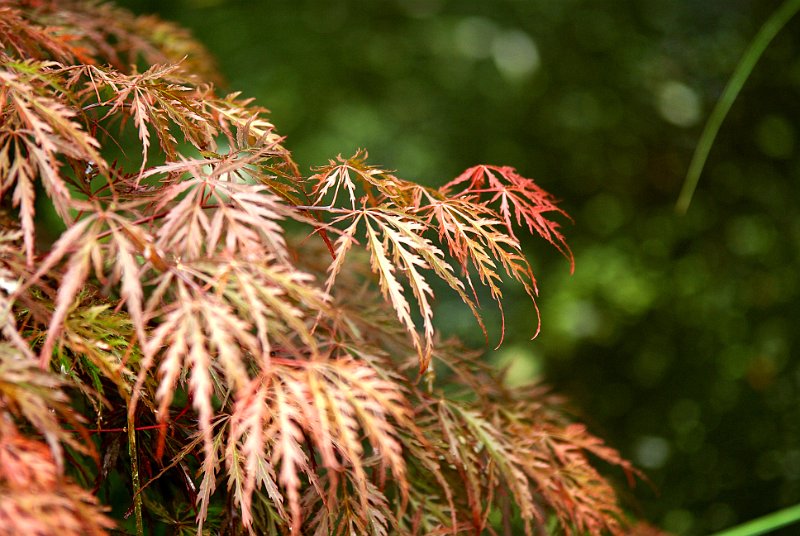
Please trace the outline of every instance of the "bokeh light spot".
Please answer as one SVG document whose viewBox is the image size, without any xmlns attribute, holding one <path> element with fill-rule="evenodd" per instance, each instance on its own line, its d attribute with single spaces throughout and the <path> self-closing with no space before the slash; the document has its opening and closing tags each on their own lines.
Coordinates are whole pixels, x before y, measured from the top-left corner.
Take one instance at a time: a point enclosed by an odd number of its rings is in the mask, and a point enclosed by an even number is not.
<svg viewBox="0 0 800 536">
<path fill-rule="evenodd" d="M 791 123 L 784 117 L 775 115 L 769 115 L 762 119 L 755 130 L 755 140 L 758 147 L 762 153 L 769 157 L 779 159 L 785 159 L 791 157 L 794 151 L 795 143 L 795 130 Z"/>
<path fill-rule="evenodd" d="M 740 216 L 732 220 L 728 225 L 726 231 L 726 242 L 730 250 L 737 255 L 745 257 L 746 256 L 762 255 L 772 249 L 776 239 L 774 231 L 761 216 Z"/>
<path fill-rule="evenodd" d="M 694 523 L 694 517 L 691 512 L 685 509 L 677 509 L 669 511 L 664 517 L 663 524 L 665 529 L 671 533 L 678 534 L 683 534 L 688 533 Z"/>
<path fill-rule="evenodd" d="M 532 75 L 540 66 L 540 56 L 539 51 L 534 41 L 527 33 L 517 30 L 508 30 L 497 35 L 492 42 L 491 51 L 495 64 L 502 75 L 511 80 L 519 79 Z"/>
<path fill-rule="evenodd" d="M 499 368 L 506 369 L 505 383 L 510 387 L 514 387 L 532 383 L 540 373 L 542 365 L 541 360 L 532 352 L 531 348 L 518 344 L 505 347 L 500 350 L 493 355 L 492 360 Z"/>
<path fill-rule="evenodd" d="M 700 407 L 694 400 L 686 399 L 681 399 L 674 404 L 670 412 L 669 417 L 670 423 L 677 433 L 687 433 L 698 426 L 700 414 Z"/>
<path fill-rule="evenodd" d="M 586 227 L 596 232 L 601 235 L 609 235 L 618 229 L 624 222 L 628 215 L 618 198 L 606 193 L 602 193 L 595 196 L 587 202 L 584 208 L 584 216 L 586 219 Z"/>
<path fill-rule="evenodd" d="M 558 316 L 556 320 L 558 327 L 561 331 L 569 334 L 574 337 L 579 338 L 588 337 L 594 335 L 599 328 L 600 322 L 600 318 L 598 312 L 593 304 L 587 301 L 576 300 L 565 304 L 556 313 Z"/>
<path fill-rule="evenodd" d="M 639 440 L 635 448 L 635 458 L 638 464 L 649 469 L 655 469 L 663 466 L 669 457 L 670 453 L 670 445 L 668 441 L 662 437 L 652 436 L 646 436 Z"/>
<path fill-rule="evenodd" d="M 682 83 L 672 80 L 664 83 L 659 90 L 657 106 L 660 114 L 665 120 L 675 125 L 683 127 L 689 127 L 694 125 L 700 120 L 701 108 L 699 97 L 693 89 Z"/>
<path fill-rule="evenodd" d="M 483 17 L 468 17 L 459 21 L 454 30 L 454 37 L 456 50 L 463 56 L 475 60 L 484 59 L 489 57 L 492 53 L 493 41 L 497 32 L 497 27 L 492 21 Z"/>
</svg>

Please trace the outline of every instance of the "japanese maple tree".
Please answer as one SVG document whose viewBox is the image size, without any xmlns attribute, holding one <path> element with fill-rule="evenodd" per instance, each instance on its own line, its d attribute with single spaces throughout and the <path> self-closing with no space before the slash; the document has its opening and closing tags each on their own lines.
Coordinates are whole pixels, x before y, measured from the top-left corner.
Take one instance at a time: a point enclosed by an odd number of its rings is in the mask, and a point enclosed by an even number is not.
<svg viewBox="0 0 800 536">
<path fill-rule="evenodd" d="M 219 94 L 210 58 L 185 32 L 168 23 L 91 1 L 0 1 L 0 328 L 0 534 L 104 534 L 133 516 L 128 528 L 140 534 L 161 523 L 175 533 L 252 534 L 482 534 L 524 527 L 526 533 L 622 533 L 628 530 L 613 489 L 589 461 L 600 459 L 633 474 L 630 464 L 565 414 L 558 399 L 539 386 L 511 390 L 474 352 L 437 334 L 432 281 L 458 295 L 483 329 L 477 288 L 482 286 L 501 309 L 503 278 L 525 287 L 536 320 L 536 280 L 518 241 L 523 233 L 542 236 L 572 261 L 572 255 L 553 217 L 563 215 L 551 195 L 510 167 L 478 165 L 438 189 L 422 186 L 366 162 L 366 152 L 334 160 L 303 175 L 262 108 L 238 94 Z M 53 241 L 43 236 L 48 210 L 65 226 Z M 109 515 L 103 501 L 122 510 Z"/>
</svg>

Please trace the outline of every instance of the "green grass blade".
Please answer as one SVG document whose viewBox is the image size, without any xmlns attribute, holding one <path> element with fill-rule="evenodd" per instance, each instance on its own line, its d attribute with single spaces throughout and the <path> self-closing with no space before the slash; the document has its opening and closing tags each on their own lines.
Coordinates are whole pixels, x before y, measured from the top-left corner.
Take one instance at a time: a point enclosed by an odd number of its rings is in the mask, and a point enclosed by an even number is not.
<svg viewBox="0 0 800 536">
<path fill-rule="evenodd" d="M 712 535 L 710 536 L 756 536 L 769 533 L 781 527 L 795 523 L 800 521 L 800 505 L 795 505 L 751 521 Z"/>
<path fill-rule="evenodd" d="M 762 26 L 739 62 L 734 72 L 708 119 L 696 147 L 676 205 L 676 210 L 681 213 L 685 213 L 688 209 L 694 194 L 707 158 L 721 125 L 754 67 L 772 40 L 800 9 L 800 0 L 786 0 L 770 17 Z"/>
</svg>

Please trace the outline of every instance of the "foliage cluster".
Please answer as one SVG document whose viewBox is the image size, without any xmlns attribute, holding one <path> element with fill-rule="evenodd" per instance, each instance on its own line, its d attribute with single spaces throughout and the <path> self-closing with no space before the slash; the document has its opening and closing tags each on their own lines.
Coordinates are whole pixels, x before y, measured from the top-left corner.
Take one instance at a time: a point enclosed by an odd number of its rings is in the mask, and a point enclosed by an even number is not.
<svg viewBox="0 0 800 536">
<path fill-rule="evenodd" d="M 433 283 L 458 295 L 482 327 L 479 298 L 482 286 L 502 310 L 502 279 L 518 281 L 530 297 L 537 331 L 536 282 L 517 235 L 538 234 L 572 259 L 554 216 L 563 214 L 550 195 L 509 167 L 476 165 L 439 189 L 423 187 L 366 162 L 366 153 L 336 158 L 304 178 L 262 109 L 238 94 L 218 95 L 212 63 L 201 47 L 175 26 L 94 2 L 4 1 L 0 2 L 0 187 L 2 207 L 0 271 L 3 342 L 0 351 L 0 527 L 8 533 L 102 534 L 114 525 L 98 503 L 125 488 L 138 533 L 159 522 L 177 532 L 329 534 L 447 534 L 510 531 L 517 522 L 529 533 L 622 533 L 627 525 L 612 488 L 590 462 L 598 458 L 634 473 L 629 463 L 567 416 L 560 401 L 539 386 L 512 389 L 457 341 L 440 339 L 434 325 Z M 51 206 L 66 228 L 51 245 L 43 237 L 37 217 Z"/>
<path fill-rule="evenodd" d="M 311 0 L 288 10 L 227 0 L 176 0 L 172 2 L 117 0 L 138 12 L 152 10 L 189 28 L 220 61 L 220 68 L 233 86 L 271 107 L 271 118 L 291 142 L 293 159 L 304 164 L 324 162 L 329 155 L 367 145 L 371 159 L 432 186 L 476 162 L 512 163 L 564 200 L 558 204 L 576 220 L 568 240 L 577 260 L 574 277 L 538 239 L 519 236 L 534 262 L 544 299 L 539 301 L 545 325 L 535 344 L 528 344 L 528 304 L 520 285 L 503 286 L 506 332 L 503 347 L 485 357 L 498 365 L 513 363 L 512 381 L 541 376 L 588 414 L 591 427 L 646 471 L 657 492 L 637 492 L 638 512 L 674 533 L 695 536 L 714 533 L 800 501 L 800 426 L 800 335 L 792 319 L 800 318 L 800 290 L 795 268 L 800 260 L 800 224 L 795 206 L 800 192 L 799 17 L 795 17 L 766 49 L 721 128 L 689 213 L 678 218 L 673 208 L 702 129 L 742 56 L 782 1 L 582 0 L 578 2 L 495 0 L 491 2 Z M 436 291 L 437 327 L 455 333 L 470 346 L 480 346 L 483 338 L 468 315 L 448 314 L 459 308 L 457 295 Z M 521 60 L 527 42 L 527 70 L 510 77 L 506 61 Z M 500 324 L 493 308 L 481 311 L 489 330 Z"/>
</svg>

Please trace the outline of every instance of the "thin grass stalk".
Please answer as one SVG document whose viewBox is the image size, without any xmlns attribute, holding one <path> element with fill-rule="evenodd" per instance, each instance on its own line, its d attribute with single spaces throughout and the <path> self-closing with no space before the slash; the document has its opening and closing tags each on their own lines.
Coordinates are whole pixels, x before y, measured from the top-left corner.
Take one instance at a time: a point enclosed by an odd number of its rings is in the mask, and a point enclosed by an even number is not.
<svg viewBox="0 0 800 536">
<path fill-rule="evenodd" d="M 742 524 L 711 535 L 712 536 L 756 536 L 769 533 L 779 528 L 800 522 L 800 505 L 795 505 Z"/>
<path fill-rule="evenodd" d="M 800 0 L 786 0 L 762 26 L 739 62 L 733 74 L 708 119 L 697 144 L 676 204 L 676 210 L 681 214 L 686 213 L 693 197 L 709 154 L 721 126 L 729 111 L 755 66 L 774 37 L 778 34 L 800 9 Z"/>
</svg>

